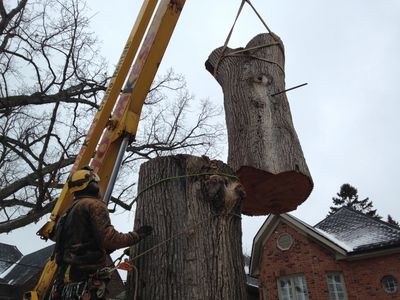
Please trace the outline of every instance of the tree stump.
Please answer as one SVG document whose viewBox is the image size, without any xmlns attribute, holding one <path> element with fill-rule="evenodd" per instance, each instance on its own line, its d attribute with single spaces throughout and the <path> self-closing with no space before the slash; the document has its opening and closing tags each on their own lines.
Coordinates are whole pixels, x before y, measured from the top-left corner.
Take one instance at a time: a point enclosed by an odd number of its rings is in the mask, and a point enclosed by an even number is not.
<svg viewBox="0 0 400 300">
<path fill-rule="evenodd" d="M 262 215 L 270 213 L 277 214 L 293 210 L 308 197 L 313 187 L 312 179 L 303 155 L 300 143 L 293 125 L 289 104 L 285 93 L 276 94 L 285 90 L 284 74 L 284 46 L 279 37 L 272 34 L 259 34 L 250 41 L 245 48 L 233 49 L 221 47 L 213 51 L 206 62 L 206 69 L 213 74 L 222 88 L 224 95 L 224 103 L 229 143 L 228 164 L 237 172 L 248 196 L 242 205 L 242 212 L 249 215 Z"/>
<path fill-rule="evenodd" d="M 135 221 L 135 228 L 145 224 L 153 226 L 153 233 L 135 247 L 132 257 L 154 248 L 133 261 L 139 272 L 138 299 L 194 299 L 246 299 L 244 266 L 242 254 L 240 204 L 245 195 L 243 188 L 230 168 L 222 162 L 210 160 L 206 157 L 198 157 L 186 155 L 175 155 L 177 156 L 162 157 L 151 160 L 141 165 L 138 189 L 139 193 Z M 131 287 L 135 285 L 135 279 L 130 276 Z"/>
</svg>

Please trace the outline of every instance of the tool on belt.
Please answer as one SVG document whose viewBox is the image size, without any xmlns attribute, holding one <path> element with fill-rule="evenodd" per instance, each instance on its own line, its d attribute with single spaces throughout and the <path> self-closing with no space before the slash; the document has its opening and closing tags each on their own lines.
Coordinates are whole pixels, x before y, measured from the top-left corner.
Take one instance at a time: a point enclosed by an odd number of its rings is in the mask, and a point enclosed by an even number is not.
<svg viewBox="0 0 400 300">
<path fill-rule="evenodd" d="M 88 280 L 79 282 L 68 282 L 66 283 L 62 281 L 55 282 L 52 289 L 50 297 L 51 300 L 61 299 L 70 300 L 87 300 L 91 299 L 91 295 L 95 295 L 99 298 L 101 298 L 105 295 L 107 283 L 110 281 L 112 272 L 114 271 L 113 268 L 106 267 L 97 271 L 93 274 L 89 275 Z"/>
</svg>

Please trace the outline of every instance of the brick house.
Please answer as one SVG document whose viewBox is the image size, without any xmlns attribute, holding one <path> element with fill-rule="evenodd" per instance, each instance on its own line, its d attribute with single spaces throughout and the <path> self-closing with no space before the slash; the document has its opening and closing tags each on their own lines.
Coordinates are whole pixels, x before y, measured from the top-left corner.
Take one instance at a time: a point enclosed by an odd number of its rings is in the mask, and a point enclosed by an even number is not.
<svg viewBox="0 0 400 300">
<path fill-rule="evenodd" d="M 373 300 L 400 299 L 400 292 L 397 287 L 400 279 L 400 229 L 387 223 L 347 208 L 342 208 L 335 213 L 331 215 L 313 227 L 288 214 L 276 215 L 270 215 L 260 229 L 253 241 L 252 255 L 250 267 L 250 275 L 259 279 L 260 300 L 280 299 L 285 300 L 297 299 L 302 300 L 313 299 L 317 300 L 330 299 L 336 300 L 351 299 Z"/>
</svg>

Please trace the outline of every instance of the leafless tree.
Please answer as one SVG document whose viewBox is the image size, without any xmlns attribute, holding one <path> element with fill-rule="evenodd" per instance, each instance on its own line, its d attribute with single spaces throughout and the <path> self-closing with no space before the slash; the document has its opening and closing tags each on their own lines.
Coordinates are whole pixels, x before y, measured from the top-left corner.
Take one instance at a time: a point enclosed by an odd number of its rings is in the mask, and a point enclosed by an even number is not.
<svg viewBox="0 0 400 300">
<path fill-rule="evenodd" d="M 85 2 L 81 0 L 20 0 L 6 1 L 0 0 L 0 191 L 0 232 L 8 232 L 36 221 L 51 211 L 94 115 L 103 96 L 109 79 L 107 62 L 100 54 L 100 45 L 95 35 L 90 29 L 90 18 Z M 124 207 L 132 200 L 137 162 L 165 154 L 182 153 L 209 154 L 214 145 L 223 135 L 222 125 L 212 123 L 220 111 L 207 101 L 201 101 L 197 107 L 189 107 L 193 99 L 186 87 L 184 78 L 170 71 L 157 79 L 149 93 L 135 143 L 129 146 L 121 174 L 125 180 L 117 186 L 113 199 Z"/>
</svg>

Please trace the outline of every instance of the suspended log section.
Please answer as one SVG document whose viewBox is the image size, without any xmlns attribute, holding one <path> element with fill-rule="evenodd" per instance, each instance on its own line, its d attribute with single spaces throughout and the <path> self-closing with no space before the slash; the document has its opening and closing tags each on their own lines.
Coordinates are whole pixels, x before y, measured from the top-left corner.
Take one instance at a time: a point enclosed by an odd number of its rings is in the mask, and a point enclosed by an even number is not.
<svg viewBox="0 0 400 300">
<path fill-rule="evenodd" d="M 139 176 L 139 192 L 135 221 L 135 228 L 145 224 L 153 226 L 153 234 L 140 243 L 133 256 L 140 255 L 133 262 L 138 269 L 138 299 L 246 299 L 245 286 L 245 277 L 242 252 L 240 206 L 245 194 L 233 171 L 225 164 L 219 161 L 212 161 L 205 157 L 198 157 L 185 155 L 156 158 L 141 165 Z M 131 286 L 135 286 L 135 279 L 131 278 Z M 129 299 L 133 299 L 131 290 Z"/>
<path fill-rule="evenodd" d="M 285 88 L 284 57 L 284 45 L 278 36 L 272 33 L 258 34 L 249 42 L 245 48 L 233 49 L 226 47 L 221 47 L 213 51 L 206 62 L 206 68 L 216 79 L 222 88 L 224 96 L 224 104 L 228 135 L 229 150 L 228 155 L 228 165 L 235 170 L 246 190 L 247 197 L 242 206 L 242 213 L 249 215 L 263 215 L 271 213 L 278 214 L 293 210 L 308 197 L 313 187 L 312 179 L 303 155 L 300 143 L 293 125 L 288 99 L 284 92 Z"/>
</svg>

